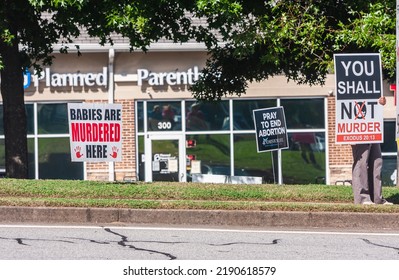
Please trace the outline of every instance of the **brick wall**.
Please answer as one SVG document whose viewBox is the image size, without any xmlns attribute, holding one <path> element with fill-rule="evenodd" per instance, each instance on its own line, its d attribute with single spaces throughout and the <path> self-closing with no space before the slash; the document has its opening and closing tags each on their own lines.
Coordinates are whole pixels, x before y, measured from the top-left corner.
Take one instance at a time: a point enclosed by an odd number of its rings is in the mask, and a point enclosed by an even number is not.
<svg viewBox="0 0 399 280">
<path fill-rule="evenodd" d="M 335 141 L 335 96 L 328 96 L 328 124 L 329 156 L 329 160 L 330 184 L 339 183 L 336 181 L 351 180 L 351 172 L 353 160 L 352 159 L 351 145 L 347 144 L 336 144 Z"/>
</svg>

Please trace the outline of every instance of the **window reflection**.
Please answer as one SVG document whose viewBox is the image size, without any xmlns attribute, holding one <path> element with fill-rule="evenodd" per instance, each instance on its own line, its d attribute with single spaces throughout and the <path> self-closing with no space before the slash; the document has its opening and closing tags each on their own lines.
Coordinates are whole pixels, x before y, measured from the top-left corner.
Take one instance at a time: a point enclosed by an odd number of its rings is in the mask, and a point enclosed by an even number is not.
<svg viewBox="0 0 399 280">
<path fill-rule="evenodd" d="M 239 100 L 233 102 L 233 130 L 254 130 L 253 111 L 254 110 L 265 108 L 276 107 L 276 99 L 269 99 L 267 100 Z"/>
<path fill-rule="evenodd" d="M 289 149 L 282 150 L 282 164 L 283 182 L 287 184 L 300 184 L 321 183 L 325 183 L 325 133 L 321 132 L 297 132 L 293 133 L 289 133 L 289 138 L 290 144 Z"/>
<path fill-rule="evenodd" d="M 38 116 L 38 130 L 40 134 L 54 134 L 69 133 L 68 121 L 67 104 L 65 103 L 59 104 L 37 104 Z"/>
<path fill-rule="evenodd" d="M 181 130 L 181 102 L 147 102 L 148 127 L 148 131 L 160 131 Z"/>
<path fill-rule="evenodd" d="M 34 132 L 34 118 L 33 114 L 34 114 L 33 108 L 33 104 L 26 104 L 25 107 L 27 118 L 27 133 L 29 134 L 33 134 Z M 3 116 L 4 111 L 3 109 L 3 105 L 0 105 L 0 135 L 4 135 L 4 125 L 3 120 L 4 114 Z"/>
<path fill-rule="evenodd" d="M 29 138 L 27 139 L 28 155 L 28 178 L 30 179 L 34 179 L 35 177 L 35 151 L 34 140 L 33 138 Z"/>
<path fill-rule="evenodd" d="M 257 152 L 256 143 L 256 136 L 253 134 L 236 134 L 234 137 L 234 159 L 235 173 L 239 173 L 237 175 L 253 176 L 262 177 L 264 183 L 278 183 L 278 168 L 277 153 L 276 151 L 259 153 Z"/>
<path fill-rule="evenodd" d="M 138 132 L 144 132 L 144 115 L 143 102 L 137 102 L 137 107 L 136 111 L 137 117 L 137 124 Z"/>
<path fill-rule="evenodd" d="M 4 135 L 4 114 L 3 105 L 1 105 L 0 108 L 0 135 Z"/>
<path fill-rule="evenodd" d="M 228 101 L 208 102 L 203 102 L 188 101 L 186 104 L 186 131 L 223 130 L 229 130 L 229 110 Z"/>
<path fill-rule="evenodd" d="M 384 141 L 385 142 L 381 143 L 381 148 L 382 152 L 396 152 L 397 150 L 396 137 L 396 128 L 395 121 L 384 121 Z"/>
<path fill-rule="evenodd" d="M 29 104 L 25 105 L 27 117 L 27 133 L 30 134 L 34 134 L 34 108 L 33 104 Z"/>
<path fill-rule="evenodd" d="M 39 179 L 83 179 L 83 162 L 71 162 L 71 159 L 69 147 L 69 138 L 44 138 L 39 140 Z"/>
<path fill-rule="evenodd" d="M 195 140 L 196 145 L 186 149 L 187 161 L 187 176 L 189 181 L 191 177 L 190 170 L 190 160 L 194 159 L 201 161 L 201 174 L 208 174 L 231 175 L 230 168 L 230 139 L 229 135 L 187 135 L 187 140 Z"/>
<path fill-rule="evenodd" d="M 0 139 L 0 177 L 4 176 L 5 174 L 5 143 L 4 139 Z"/>
<path fill-rule="evenodd" d="M 144 144 L 145 140 L 144 136 L 140 136 L 136 139 L 138 140 L 137 144 L 138 148 L 138 157 L 137 159 L 139 172 L 138 174 L 139 178 L 137 178 L 141 181 L 144 181 L 145 179 L 145 164 L 144 160 L 145 150 L 145 146 Z"/>
<path fill-rule="evenodd" d="M 384 156 L 383 159 L 382 178 L 382 182 L 383 186 L 396 186 L 396 178 L 397 176 L 396 171 L 397 157 L 395 156 Z"/>
<path fill-rule="evenodd" d="M 320 98 L 314 99 L 281 99 L 281 106 L 283 106 L 286 118 L 287 128 L 289 129 L 312 128 L 324 128 L 324 99 Z"/>
</svg>

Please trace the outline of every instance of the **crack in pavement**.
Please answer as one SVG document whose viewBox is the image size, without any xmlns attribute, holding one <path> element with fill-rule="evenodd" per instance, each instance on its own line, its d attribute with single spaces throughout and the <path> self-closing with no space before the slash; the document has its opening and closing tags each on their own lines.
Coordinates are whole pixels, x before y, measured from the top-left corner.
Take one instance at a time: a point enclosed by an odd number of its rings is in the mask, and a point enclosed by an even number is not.
<svg viewBox="0 0 399 280">
<path fill-rule="evenodd" d="M 70 241 L 60 240 L 42 239 L 41 239 L 21 238 L 12 238 L 0 237 L 0 239 L 5 240 L 12 240 L 16 241 L 19 245 L 29 246 L 31 246 L 25 243 L 27 241 L 41 241 L 60 242 L 69 243 L 73 244 L 74 243 Z"/>
<path fill-rule="evenodd" d="M 362 240 L 368 244 L 373 245 L 379 247 L 391 249 L 397 250 L 398 252 L 399 255 L 399 248 L 385 245 L 375 243 L 370 241 L 371 240 L 365 239 L 362 238 L 361 240 Z"/>
<path fill-rule="evenodd" d="M 118 245 L 139 251 L 143 251 L 151 253 L 159 254 L 163 255 L 167 257 L 171 260 L 177 259 L 177 257 L 171 254 L 164 252 L 153 250 L 142 248 L 137 247 L 126 243 L 129 242 L 127 236 L 125 236 L 114 231 L 108 228 L 104 228 L 105 231 L 109 233 L 113 234 L 120 237 L 121 239 L 122 240 L 118 242 Z"/>
<path fill-rule="evenodd" d="M 263 245 L 261 246 L 268 245 L 266 246 L 271 245 L 279 244 L 277 243 L 281 240 L 277 239 L 275 239 L 270 243 L 261 243 L 245 242 L 235 242 L 219 244 L 213 244 L 211 243 L 207 245 L 214 246 L 227 246 L 240 244 L 251 245 Z"/>
<path fill-rule="evenodd" d="M 189 244 L 192 242 L 182 242 L 184 241 L 177 242 L 169 241 L 135 240 L 128 240 L 128 237 L 110 229 L 111 228 L 103 228 L 103 230 L 107 232 L 117 236 L 122 239 L 116 243 L 120 246 L 140 251 L 151 253 L 158 254 L 165 256 L 171 260 L 177 259 L 177 257 L 170 253 L 138 247 L 130 243 L 143 243 L 166 244 Z M 0 237 L 0 240 L 9 240 L 16 241 L 19 245 L 28 246 L 32 246 L 28 241 L 58 242 L 68 243 L 71 244 L 75 244 L 75 242 L 66 240 L 54 239 L 27 238 L 17 237 L 14 238 Z M 277 244 L 281 241 L 279 239 L 275 239 L 270 242 L 266 243 L 254 242 L 243 242 L 215 243 L 201 243 L 205 245 L 217 247 L 237 245 L 248 245 L 267 246 Z M 97 244 L 104 245 L 110 245 L 116 241 L 100 241 L 93 239 L 80 238 L 68 237 L 62 237 L 68 239 L 86 241 Z"/>
</svg>

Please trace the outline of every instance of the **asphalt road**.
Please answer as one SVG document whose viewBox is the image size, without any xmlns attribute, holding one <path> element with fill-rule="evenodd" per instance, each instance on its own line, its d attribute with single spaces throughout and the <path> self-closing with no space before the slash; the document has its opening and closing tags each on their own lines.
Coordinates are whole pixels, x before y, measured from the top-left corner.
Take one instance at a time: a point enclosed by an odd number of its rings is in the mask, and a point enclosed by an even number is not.
<svg viewBox="0 0 399 280">
<path fill-rule="evenodd" d="M 399 232 L 376 232 L 289 230 L 258 230 L 230 228 L 196 228 L 146 227 L 72 226 L 32 225 L 1 225 L 0 230 L 0 260 L 266 260 L 399 260 Z"/>
</svg>

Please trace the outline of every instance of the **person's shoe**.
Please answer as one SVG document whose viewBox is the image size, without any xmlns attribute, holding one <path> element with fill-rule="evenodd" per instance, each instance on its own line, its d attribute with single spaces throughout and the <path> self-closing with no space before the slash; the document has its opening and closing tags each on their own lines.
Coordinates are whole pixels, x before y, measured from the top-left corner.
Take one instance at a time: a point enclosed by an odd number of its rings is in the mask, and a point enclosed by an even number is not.
<svg viewBox="0 0 399 280">
<path fill-rule="evenodd" d="M 394 204 L 385 200 L 382 204 L 383 205 L 392 205 Z"/>
<path fill-rule="evenodd" d="M 371 201 L 365 201 L 360 204 L 364 205 L 374 205 L 375 203 Z"/>
</svg>

